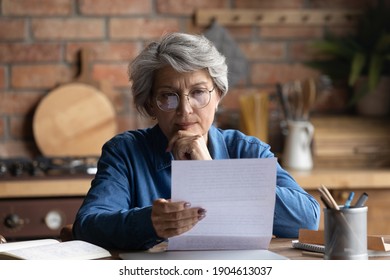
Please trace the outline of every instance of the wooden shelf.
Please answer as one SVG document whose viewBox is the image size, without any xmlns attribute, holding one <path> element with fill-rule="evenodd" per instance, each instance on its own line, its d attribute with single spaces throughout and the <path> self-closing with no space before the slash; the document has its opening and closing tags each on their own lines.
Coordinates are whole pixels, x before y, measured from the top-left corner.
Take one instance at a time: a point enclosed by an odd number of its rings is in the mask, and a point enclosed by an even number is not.
<svg viewBox="0 0 390 280">
<path fill-rule="evenodd" d="M 296 10 L 286 9 L 282 10 L 278 9 L 254 9 L 250 10 L 244 9 L 201 9 L 196 11 L 195 18 L 196 24 L 200 26 L 206 26 L 210 24 L 215 20 L 221 25 L 234 26 L 257 25 L 257 26 L 282 25 L 293 25 L 297 26 L 304 25 L 320 26 L 329 25 L 344 25 L 355 24 L 361 13 L 361 10 L 322 10 L 306 9 Z"/>
</svg>

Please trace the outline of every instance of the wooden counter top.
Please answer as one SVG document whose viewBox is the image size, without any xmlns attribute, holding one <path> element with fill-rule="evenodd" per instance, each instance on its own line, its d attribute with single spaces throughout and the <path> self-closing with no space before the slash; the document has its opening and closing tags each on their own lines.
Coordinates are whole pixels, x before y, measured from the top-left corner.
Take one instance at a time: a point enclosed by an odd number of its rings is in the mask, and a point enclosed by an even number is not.
<svg viewBox="0 0 390 280">
<path fill-rule="evenodd" d="M 291 260 L 322 260 L 324 259 L 323 255 L 316 253 L 309 252 L 298 249 L 292 247 L 292 239 L 288 238 L 272 238 L 270 243 L 269 250 L 273 252 L 281 255 L 286 257 Z M 115 250 L 111 250 L 112 257 L 108 258 L 109 259 L 119 260 L 119 254 L 124 252 Z M 369 257 L 369 259 L 376 260 L 389 260 L 390 256 L 378 256 L 374 257 Z M 161 244 L 157 245 L 158 249 L 156 250 L 160 251 L 167 245 Z"/>
<path fill-rule="evenodd" d="M 297 171 L 289 170 L 290 173 L 305 190 L 317 190 L 322 183 L 330 189 L 365 189 L 369 188 L 384 189 L 390 189 L 390 169 L 314 169 L 310 171 Z M 89 189 L 92 178 L 69 178 L 56 179 L 4 180 L 0 181 L 0 198 L 31 197 L 68 196 L 84 196 Z"/>
<path fill-rule="evenodd" d="M 47 197 L 70 196 L 84 196 L 89 190 L 92 178 L 62 178 L 60 179 L 33 179 L 29 180 L 25 179 L 21 180 L 6 180 L 0 181 L 0 198 L 11 198 L 34 197 Z"/>
</svg>

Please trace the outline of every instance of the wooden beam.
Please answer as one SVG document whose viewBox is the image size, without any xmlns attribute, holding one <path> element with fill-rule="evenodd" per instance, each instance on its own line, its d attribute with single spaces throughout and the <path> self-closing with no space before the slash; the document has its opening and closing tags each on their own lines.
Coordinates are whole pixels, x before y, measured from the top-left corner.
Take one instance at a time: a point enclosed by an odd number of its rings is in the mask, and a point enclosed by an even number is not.
<svg viewBox="0 0 390 280">
<path fill-rule="evenodd" d="M 266 26 L 274 25 L 291 26 L 310 25 L 314 26 L 333 25 L 349 25 L 354 24 L 361 14 L 361 10 L 323 10 L 305 9 L 297 10 L 287 9 L 283 10 L 269 9 L 258 9 L 254 10 L 240 9 L 200 9 L 196 11 L 195 18 L 195 23 L 200 26 L 206 26 L 210 24 L 215 20 L 221 25 L 232 26 L 243 26 L 247 25 Z"/>
</svg>

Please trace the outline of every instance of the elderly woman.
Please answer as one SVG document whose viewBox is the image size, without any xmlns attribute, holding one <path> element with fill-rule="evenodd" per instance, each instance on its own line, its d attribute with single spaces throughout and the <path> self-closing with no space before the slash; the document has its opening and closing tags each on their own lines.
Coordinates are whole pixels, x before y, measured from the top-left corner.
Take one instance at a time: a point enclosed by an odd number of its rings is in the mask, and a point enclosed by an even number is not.
<svg viewBox="0 0 390 280">
<path fill-rule="evenodd" d="M 124 132 L 114 137 L 103 146 L 96 176 L 74 223 L 73 230 L 74 237 L 109 248 L 130 249 L 147 249 L 167 238 L 182 234 L 196 225 L 207 214 L 206 209 L 191 207 L 190 202 L 174 202 L 169 200 L 171 193 L 171 160 L 212 160 L 236 158 L 261 158 L 274 157 L 268 144 L 235 130 L 222 130 L 213 126 L 213 119 L 219 103 L 228 90 L 227 67 L 224 56 L 219 53 L 213 44 L 204 37 L 179 33 L 165 35 L 160 41 L 150 43 L 130 65 L 129 72 L 135 104 L 139 111 L 157 120 L 157 124 L 150 128 Z M 302 189 L 287 172 L 277 165 L 277 176 L 276 199 L 273 234 L 279 237 L 297 237 L 299 228 L 317 229 L 319 221 L 319 205 L 316 200 Z"/>
</svg>

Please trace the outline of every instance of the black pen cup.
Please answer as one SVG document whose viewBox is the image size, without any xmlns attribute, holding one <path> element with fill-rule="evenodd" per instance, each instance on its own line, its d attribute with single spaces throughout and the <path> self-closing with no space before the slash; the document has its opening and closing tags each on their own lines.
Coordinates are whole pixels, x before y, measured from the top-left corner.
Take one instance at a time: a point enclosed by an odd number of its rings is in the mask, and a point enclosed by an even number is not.
<svg viewBox="0 0 390 280">
<path fill-rule="evenodd" d="M 324 215 L 325 239 L 325 254 L 324 258 L 330 260 L 368 260 L 367 245 L 367 213 L 368 209 L 367 207 L 347 208 L 340 206 L 340 210 L 324 208 Z"/>
</svg>

